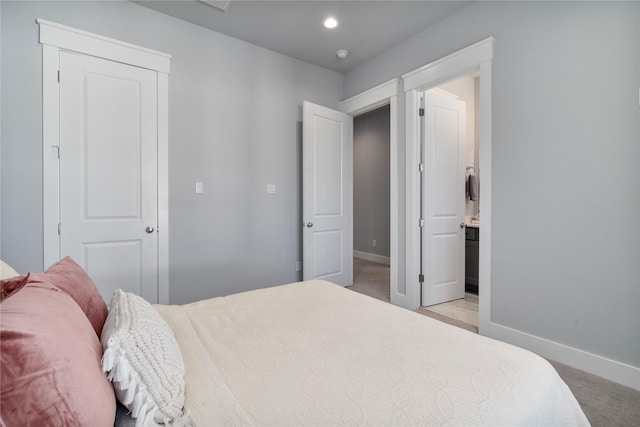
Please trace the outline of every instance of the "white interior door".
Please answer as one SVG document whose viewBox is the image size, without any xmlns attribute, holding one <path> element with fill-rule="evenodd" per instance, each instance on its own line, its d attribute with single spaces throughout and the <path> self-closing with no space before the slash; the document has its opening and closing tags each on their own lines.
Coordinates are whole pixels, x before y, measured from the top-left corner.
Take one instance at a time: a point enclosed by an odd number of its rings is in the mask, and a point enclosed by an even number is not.
<svg viewBox="0 0 640 427">
<path fill-rule="evenodd" d="M 464 298 L 464 245 L 465 233 L 464 226 L 465 204 L 464 177 L 464 155 L 465 103 L 444 94 L 428 90 L 425 94 L 425 117 L 423 124 L 425 170 L 423 174 L 423 216 L 425 223 L 423 231 L 422 269 L 424 277 L 422 288 L 422 305 L 427 306 L 457 299 Z"/>
<path fill-rule="evenodd" d="M 86 269 L 99 288 L 105 300 L 109 301 L 114 290 L 120 288 L 137 294 L 154 303 L 158 301 L 158 240 L 157 233 L 158 161 L 157 157 L 158 125 L 157 72 L 95 57 L 60 51 L 60 252 L 62 257 L 69 255 Z"/>
<path fill-rule="evenodd" d="M 344 113 L 304 101 L 303 106 L 303 280 L 323 279 L 345 286 L 353 285 L 353 158 L 352 117 Z"/>
</svg>

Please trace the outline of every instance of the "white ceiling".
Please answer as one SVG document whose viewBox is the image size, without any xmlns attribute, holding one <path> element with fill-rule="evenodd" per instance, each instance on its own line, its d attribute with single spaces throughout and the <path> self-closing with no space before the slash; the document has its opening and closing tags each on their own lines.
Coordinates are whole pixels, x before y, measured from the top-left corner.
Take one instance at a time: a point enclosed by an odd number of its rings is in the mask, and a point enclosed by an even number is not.
<svg viewBox="0 0 640 427">
<path fill-rule="evenodd" d="M 226 12 L 196 0 L 139 0 L 135 3 L 248 42 L 340 73 L 345 73 L 360 64 L 407 39 L 468 5 L 472 1 L 450 0 L 441 1 L 427 0 L 400 1 L 396 0 L 373 0 L 314 1 L 307 0 L 269 1 L 232 0 Z M 336 17 L 340 23 L 339 27 L 330 31 L 322 26 L 323 20 L 330 15 Z M 343 48 L 350 52 L 346 59 L 338 59 L 336 52 Z"/>
</svg>

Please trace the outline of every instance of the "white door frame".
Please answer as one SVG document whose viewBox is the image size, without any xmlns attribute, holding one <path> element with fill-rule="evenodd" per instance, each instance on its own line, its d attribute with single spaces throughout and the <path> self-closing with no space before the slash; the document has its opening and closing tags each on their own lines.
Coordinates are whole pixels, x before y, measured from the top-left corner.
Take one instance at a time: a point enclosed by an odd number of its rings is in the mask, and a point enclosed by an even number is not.
<svg viewBox="0 0 640 427">
<path fill-rule="evenodd" d="M 400 279 L 398 275 L 398 186 L 398 122 L 397 118 L 398 110 L 398 79 L 394 78 L 375 87 L 342 101 L 340 107 L 342 111 L 352 116 L 362 114 L 388 104 L 390 108 L 390 298 L 393 305 L 408 306 L 410 296 L 399 292 Z"/>
<path fill-rule="evenodd" d="M 418 170 L 420 142 L 419 99 L 419 93 L 444 82 L 464 75 L 480 71 L 480 124 L 479 181 L 482 185 L 482 195 L 480 199 L 481 224 L 480 231 L 479 276 L 479 334 L 489 335 L 491 300 L 491 240 L 492 214 L 491 209 L 492 187 L 492 63 L 494 38 L 490 37 L 415 70 L 402 76 L 406 98 L 406 278 L 407 295 L 412 288 L 412 308 L 418 308 L 420 304 L 420 285 L 418 281 L 420 258 L 418 231 L 420 207 L 420 174 Z"/>
<path fill-rule="evenodd" d="M 158 263 L 158 302 L 164 304 L 169 304 L 169 292 L 168 173 L 168 75 L 170 71 L 171 55 L 105 37 L 38 18 L 40 33 L 39 41 L 43 46 L 43 235 L 44 261 L 43 270 L 60 259 L 60 238 L 58 233 L 59 215 L 59 164 L 57 156 L 59 144 L 59 119 L 60 115 L 58 75 L 59 67 L 59 51 L 64 50 L 89 55 L 156 71 L 158 75 Z"/>
</svg>

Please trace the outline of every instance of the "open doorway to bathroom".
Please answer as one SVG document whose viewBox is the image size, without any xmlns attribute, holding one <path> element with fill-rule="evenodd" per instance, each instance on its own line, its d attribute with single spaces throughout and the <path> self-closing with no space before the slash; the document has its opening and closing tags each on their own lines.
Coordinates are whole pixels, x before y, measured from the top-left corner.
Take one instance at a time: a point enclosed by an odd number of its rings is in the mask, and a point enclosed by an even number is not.
<svg viewBox="0 0 640 427">
<path fill-rule="evenodd" d="M 433 305 L 423 308 L 431 313 L 450 318 L 468 325 L 472 329 L 478 330 L 478 297 L 480 289 L 478 285 L 480 210 L 479 212 L 480 188 L 478 179 L 479 175 L 479 87 L 479 73 L 465 75 L 444 83 L 429 90 L 464 103 L 465 120 L 464 125 L 464 168 L 459 168 L 458 172 L 464 185 L 458 186 L 456 191 L 464 193 L 464 222 L 460 225 L 463 229 L 464 249 L 460 251 L 459 259 L 455 260 L 455 264 L 464 266 L 464 292 L 454 300 Z M 427 193 L 422 197 L 430 197 Z M 461 193 L 456 197 L 462 197 Z"/>
</svg>

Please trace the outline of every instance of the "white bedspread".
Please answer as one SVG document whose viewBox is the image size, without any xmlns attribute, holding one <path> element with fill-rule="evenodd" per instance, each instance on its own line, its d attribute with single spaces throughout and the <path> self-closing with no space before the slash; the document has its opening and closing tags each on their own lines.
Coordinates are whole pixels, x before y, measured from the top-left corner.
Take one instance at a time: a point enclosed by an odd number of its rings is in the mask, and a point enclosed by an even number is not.
<svg viewBox="0 0 640 427">
<path fill-rule="evenodd" d="M 186 364 L 186 406 L 199 426 L 236 425 L 310 426 L 373 425 L 380 426 L 416 425 L 503 426 L 531 425 L 542 426 L 576 426 L 589 424 L 573 395 L 548 362 L 531 352 L 469 332 L 322 281 L 309 281 L 206 300 L 183 306 L 154 306 L 174 330 Z"/>
</svg>

